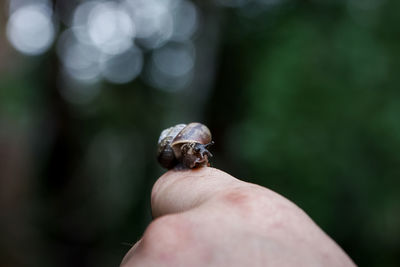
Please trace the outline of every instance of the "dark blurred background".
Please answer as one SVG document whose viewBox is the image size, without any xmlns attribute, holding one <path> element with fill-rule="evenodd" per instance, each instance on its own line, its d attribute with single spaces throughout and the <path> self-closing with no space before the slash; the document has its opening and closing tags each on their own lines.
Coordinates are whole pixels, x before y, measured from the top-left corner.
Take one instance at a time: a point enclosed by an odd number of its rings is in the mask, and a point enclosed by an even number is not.
<svg viewBox="0 0 400 267">
<path fill-rule="evenodd" d="M 103 1 L 53 0 L 5 0 L 0 8 L 0 266 L 118 266 L 123 256 L 138 239 L 151 219 L 149 201 L 152 184 L 164 172 L 155 161 L 156 142 L 162 129 L 182 122 L 201 121 L 211 129 L 215 142 L 212 165 L 244 180 L 271 188 L 298 204 L 361 266 L 399 266 L 400 262 L 400 25 L 400 0 L 140 0 Z"/>
</svg>

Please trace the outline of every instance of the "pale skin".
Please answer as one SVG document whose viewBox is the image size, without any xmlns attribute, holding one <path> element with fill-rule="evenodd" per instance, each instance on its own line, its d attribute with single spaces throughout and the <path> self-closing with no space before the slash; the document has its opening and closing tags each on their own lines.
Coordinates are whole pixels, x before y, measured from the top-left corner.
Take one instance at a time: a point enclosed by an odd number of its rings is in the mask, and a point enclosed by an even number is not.
<svg viewBox="0 0 400 267">
<path fill-rule="evenodd" d="M 154 220 L 145 231 L 142 237 L 130 250 L 123 259 L 121 266 L 126 267 L 139 266 L 143 267 L 215 266 L 308 266 L 356 266 L 339 246 L 312 221 L 308 215 L 293 203 L 280 195 L 266 188 L 241 181 L 218 169 L 204 167 L 193 170 L 169 171 L 159 178 L 152 190 L 151 203 Z"/>
</svg>

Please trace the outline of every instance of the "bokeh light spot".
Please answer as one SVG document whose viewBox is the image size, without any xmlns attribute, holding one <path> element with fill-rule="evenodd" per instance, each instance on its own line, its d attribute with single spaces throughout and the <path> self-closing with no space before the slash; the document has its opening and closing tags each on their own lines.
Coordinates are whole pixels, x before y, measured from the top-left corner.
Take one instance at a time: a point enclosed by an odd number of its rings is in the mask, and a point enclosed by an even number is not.
<svg viewBox="0 0 400 267">
<path fill-rule="evenodd" d="M 193 77 L 193 71 L 195 60 L 195 51 L 194 46 L 189 42 L 184 43 L 169 43 L 153 52 L 149 68 L 147 72 L 147 78 L 151 85 L 160 89 L 172 92 L 174 91 L 181 90 L 187 86 L 191 81 Z"/>
<path fill-rule="evenodd" d="M 76 39 L 75 35 L 70 30 L 66 30 L 61 36 L 58 43 L 58 53 L 62 63 L 65 71 L 74 79 L 91 83 L 97 81 L 100 75 L 99 63 L 99 59 L 101 54 L 96 48 L 87 44 L 80 42 Z"/>
<path fill-rule="evenodd" d="M 113 56 L 106 56 L 101 65 L 101 72 L 103 76 L 107 81 L 118 84 L 121 84 L 129 82 L 136 78 L 140 73 L 142 69 L 143 63 L 143 57 L 142 53 L 140 49 L 136 47 L 132 47 L 131 49 L 121 54 Z"/>
<path fill-rule="evenodd" d="M 173 21 L 169 1 L 155 0 L 126 0 L 126 4 L 136 27 L 136 36 L 138 39 L 139 44 L 148 49 L 153 49 L 161 46 L 167 42 L 171 38 L 173 30 Z"/>
<path fill-rule="evenodd" d="M 134 25 L 128 13 L 116 4 L 111 2 L 107 2 L 105 3 L 100 3 L 91 10 L 88 20 L 88 33 L 94 45 L 104 52 L 110 54 L 119 54 L 129 49 L 132 45 L 133 41 L 132 39 L 135 34 L 135 30 Z"/>
<path fill-rule="evenodd" d="M 185 41 L 192 37 L 198 27 L 198 11 L 196 7 L 192 2 L 186 1 L 181 1 L 177 6 L 174 11 L 174 15 L 173 34 L 172 39 L 176 41 Z"/>
<path fill-rule="evenodd" d="M 89 2 L 84 2 L 75 8 L 73 15 L 71 26 L 71 28 L 79 41 L 84 43 L 91 44 L 92 44 L 92 41 L 88 33 L 87 28 L 89 14 L 91 13 L 92 9 L 98 5 L 98 3 L 93 1 L 87 1 Z"/>
<path fill-rule="evenodd" d="M 12 13 L 8 21 L 7 28 L 7 36 L 13 47 L 23 54 L 32 55 L 38 55 L 47 51 L 53 42 L 55 37 L 55 31 L 52 19 L 52 12 L 46 5 L 40 4 L 34 4 L 22 6 Z"/>
<path fill-rule="evenodd" d="M 162 72 L 169 76 L 178 77 L 186 74 L 193 68 L 194 64 L 194 47 L 189 44 L 184 44 L 170 43 L 157 50 L 155 50 L 152 56 L 152 59 L 156 67 Z"/>
</svg>

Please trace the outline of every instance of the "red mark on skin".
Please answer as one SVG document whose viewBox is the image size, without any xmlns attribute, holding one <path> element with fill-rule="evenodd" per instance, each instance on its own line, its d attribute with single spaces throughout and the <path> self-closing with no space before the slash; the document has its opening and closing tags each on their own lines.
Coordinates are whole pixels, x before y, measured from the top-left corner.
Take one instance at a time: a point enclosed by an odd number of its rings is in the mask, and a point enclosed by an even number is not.
<svg viewBox="0 0 400 267">
<path fill-rule="evenodd" d="M 222 199 L 225 204 L 239 212 L 241 216 L 247 216 L 255 213 L 256 211 L 256 202 L 254 198 L 252 193 L 246 190 L 243 190 L 243 188 L 239 188 L 231 190 L 223 195 Z"/>
<path fill-rule="evenodd" d="M 241 205 L 246 204 L 246 206 L 249 199 L 249 198 L 248 194 L 243 192 L 240 190 L 235 190 L 225 194 L 224 199 L 229 203 L 233 205 Z"/>
</svg>

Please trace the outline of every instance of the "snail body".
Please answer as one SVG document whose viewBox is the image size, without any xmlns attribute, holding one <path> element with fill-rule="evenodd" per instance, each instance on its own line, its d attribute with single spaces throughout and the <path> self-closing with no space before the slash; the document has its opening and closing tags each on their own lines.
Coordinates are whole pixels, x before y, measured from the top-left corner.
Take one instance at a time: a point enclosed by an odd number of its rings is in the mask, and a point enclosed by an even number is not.
<svg viewBox="0 0 400 267">
<path fill-rule="evenodd" d="M 200 123 L 192 123 L 188 124 L 179 124 L 162 131 L 158 141 L 158 150 L 157 157 L 160 164 L 165 168 L 169 169 L 173 168 L 180 163 L 187 168 L 194 168 L 208 165 L 208 159 L 213 155 L 208 151 L 208 147 L 213 144 L 210 130 L 204 125 Z"/>
</svg>

